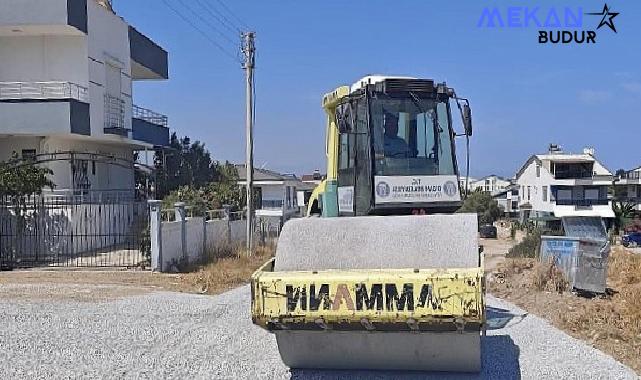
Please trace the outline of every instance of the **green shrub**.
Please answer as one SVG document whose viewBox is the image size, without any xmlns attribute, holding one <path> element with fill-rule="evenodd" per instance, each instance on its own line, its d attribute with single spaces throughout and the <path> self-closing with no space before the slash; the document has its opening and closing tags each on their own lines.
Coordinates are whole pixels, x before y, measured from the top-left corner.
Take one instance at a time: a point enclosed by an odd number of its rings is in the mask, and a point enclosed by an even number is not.
<svg viewBox="0 0 641 380">
<path fill-rule="evenodd" d="M 534 229 L 526 235 L 522 241 L 510 249 L 505 257 L 512 258 L 533 258 L 537 256 L 541 238 L 541 233 L 539 229 Z"/>
</svg>

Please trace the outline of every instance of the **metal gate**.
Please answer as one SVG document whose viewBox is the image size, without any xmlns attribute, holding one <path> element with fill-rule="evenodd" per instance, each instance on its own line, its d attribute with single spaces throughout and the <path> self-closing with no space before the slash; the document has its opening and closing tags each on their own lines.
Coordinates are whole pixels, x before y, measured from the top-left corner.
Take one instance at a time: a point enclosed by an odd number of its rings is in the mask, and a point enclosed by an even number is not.
<svg viewBox="0 0 641 380">
<path fill-rule="evenodd" d="M 0 267 L 6 268 L 33 267 L 131 267 L 143 265 L 148 261 L 148 208 L 146 202 L 132 197 L 95 195 L 90 193 L 68 194 L 52 194 L 23 197 L 0 196 Z"/>
</svg>

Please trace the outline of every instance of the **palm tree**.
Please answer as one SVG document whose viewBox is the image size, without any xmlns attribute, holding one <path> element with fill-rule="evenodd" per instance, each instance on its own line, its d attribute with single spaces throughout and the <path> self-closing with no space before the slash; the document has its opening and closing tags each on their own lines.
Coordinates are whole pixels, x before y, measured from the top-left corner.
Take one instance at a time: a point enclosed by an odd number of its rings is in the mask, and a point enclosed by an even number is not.
<svg viewBox="0 0 641 380">
<path fill-rule="evenodd" d="M 624 225 L 628 219 L 632 217 L 634 213 L 634 204 L 629 202 L 619 201 L 612 201 L 612 208 L 615 214 L 614 223 L 614 230 L 615 234 L 619 234 L 620 230 Z"/>
</svg>

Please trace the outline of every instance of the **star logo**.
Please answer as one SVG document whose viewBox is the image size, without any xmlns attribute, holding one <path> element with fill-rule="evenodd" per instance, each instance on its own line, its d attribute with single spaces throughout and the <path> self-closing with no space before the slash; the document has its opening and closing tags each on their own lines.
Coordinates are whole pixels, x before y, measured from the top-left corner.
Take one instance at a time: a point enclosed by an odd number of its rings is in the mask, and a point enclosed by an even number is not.
<svg viewBox="0 0 641 380">
<path fill-rule="evenodd" d="M 613 21 L 614 18 L 619 15 L 619 12 L 611 12 L 606 2 L 603 8 L 602 12 L 588 13 L 585 14 L 592 15 L 596 15 L 603 16 L 597 28 L 598 29 L 605 25 L 609 27 L 613 31 L 617 34 L 616 28 Z"/>
</svg>

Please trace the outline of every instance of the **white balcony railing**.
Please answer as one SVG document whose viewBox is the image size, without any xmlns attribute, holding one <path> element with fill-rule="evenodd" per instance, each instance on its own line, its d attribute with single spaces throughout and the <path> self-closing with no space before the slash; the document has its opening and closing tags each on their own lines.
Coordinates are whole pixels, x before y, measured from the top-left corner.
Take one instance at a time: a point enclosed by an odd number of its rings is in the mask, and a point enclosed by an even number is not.
<svg viewBox="0 0 641 380">
<path fill-rule="evenodd" d="M 88 102 L 88 92 L 87 88 L 71 82 L 0 82 L 0 100 L 37 100 L 60 99 L 72 99 L 84 102 Z"/>
<path fill-rule="evenodd" d="M 132 109 L 133 117 L 134 118 L 146 121 L 153 124 L 162 126 L 167 128 L 168 124 L 168 120 L 167 116 L 145 108 L 137 106 L 138 105 L 133 105 Z"/>
<path fill-rule="evenodd" d="M 105 99 L 104 112 L 105 110 L 104 119 L 104 127 L 106 133 L 122 135 L 126 137 L 128 133 L 125 127 L 125 103 L 123 99 L 113 96 L 109 94 L 105 94 L 104 99 Z"/>
</svg>

